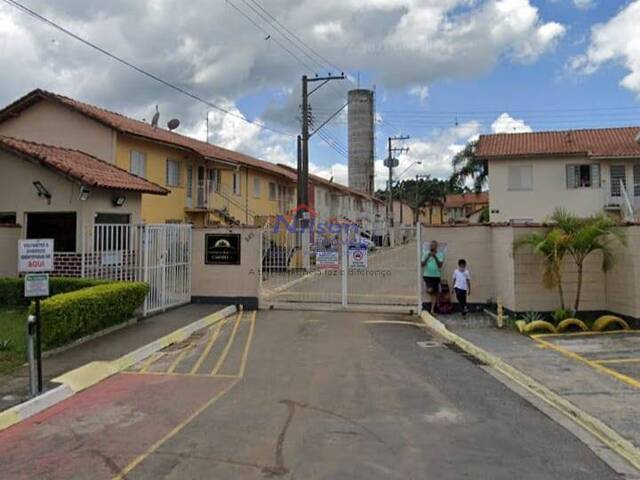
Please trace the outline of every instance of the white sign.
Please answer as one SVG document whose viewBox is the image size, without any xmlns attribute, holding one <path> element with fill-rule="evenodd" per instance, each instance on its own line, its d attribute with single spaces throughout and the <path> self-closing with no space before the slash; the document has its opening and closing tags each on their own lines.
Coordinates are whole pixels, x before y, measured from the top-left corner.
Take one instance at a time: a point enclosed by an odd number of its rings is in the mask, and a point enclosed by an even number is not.
<svg viewBox="0 0 640 480">
<path fill-rule="evenodd" d="M 367 269 L 368 265 L 368 251 L 366 245 L 359 245 L 355 246 L 349 246 L 349 269 L 363 270 Z"/>
<path fill-rule="evenodd" d="M 18 249 L 18 268 L 19 272 L 24 273 L 49 272 L 54 270 L 53 259 L 54 242 L 53 239 L 30 239 L 28 240 L 19 240 Z"/>
<path fill-rule="evenodd" d="M 108 252 L 103 252 L 102 257 L 102 266 L 111 266 L 120 265 L 123 263 L 122 256 L 122 252 L 118 251 L 106 251 Z"/>
<path fill-rule="evenodd" d="M 24 294 L 25 298 L 41 297 L 45 297 L 49 296 L 49 275 L 45 273 L 46 274 L 26 274 L 24 278 Z"/>
<path fill-rule="evenodd" d="M 321 269 L 339 269 L 339 255 L 337 251 L 333 250 L 321 250 L 316 252 L 316 265 Z"/>
</svg>

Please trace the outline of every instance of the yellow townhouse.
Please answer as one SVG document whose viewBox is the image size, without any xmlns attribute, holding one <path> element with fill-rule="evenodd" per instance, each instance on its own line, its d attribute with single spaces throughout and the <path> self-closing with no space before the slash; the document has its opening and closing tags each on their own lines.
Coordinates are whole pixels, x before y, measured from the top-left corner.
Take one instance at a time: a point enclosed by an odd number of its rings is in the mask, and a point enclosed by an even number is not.
<svg viewBox="0 0 640 480">
<path fill-rule="evenodd" d="M 296 174 L 288 169 L 236 152 L 193 139 L 157 125 L 152 125 L 64 96 L 38 89 L 27 94 L 0 111 L 0 134 L 46 144 L 75 149 L 92 155 L 126 170 L 135 175 L 164 186 L 170 193 L 165 196 L 142 195 L 141 221 L 148 223 L 189 222 L 199 226 L 209 224 L 238 224 L 261 225 L 277 214 L 294 207 Z"/>
</svg>

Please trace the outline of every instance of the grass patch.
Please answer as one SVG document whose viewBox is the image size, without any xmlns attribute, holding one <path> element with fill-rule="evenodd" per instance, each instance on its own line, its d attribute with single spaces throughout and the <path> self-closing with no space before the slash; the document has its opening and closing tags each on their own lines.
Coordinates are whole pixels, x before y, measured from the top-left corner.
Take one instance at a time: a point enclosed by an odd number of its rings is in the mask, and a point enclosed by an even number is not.
<svg viewBox="0 0 640 480">
<path fill-rule="evenodd" d="M 9 308 L 0 308 L 0 376 L 8 373 L 26 361 L 26 319 L 28 314 L 26 307 L 13 307 Z"/>
</svg>

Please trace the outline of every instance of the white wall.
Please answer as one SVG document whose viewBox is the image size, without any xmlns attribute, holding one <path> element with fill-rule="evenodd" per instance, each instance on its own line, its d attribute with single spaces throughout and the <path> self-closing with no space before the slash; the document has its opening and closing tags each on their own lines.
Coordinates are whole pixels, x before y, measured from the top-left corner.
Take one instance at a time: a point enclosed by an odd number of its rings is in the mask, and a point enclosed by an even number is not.
<svg viewBox="0 0 640 480">
<path fill-rule="evenodd" d="M 608 196 L 609 186 L 609 164 L 622 162 L 600 161 L 602 184 L 601 188 L 568 189 L 566 185 L 566 168 L 567 164 L 596 163 L 594 161 L 582 158 L 554 159 L 495 160 L 489 162 L 490 218 L 491 222 L 507 222 L 513 220 L 528 220 L 532 222 L 544 222 L 553 212 L 555 208 L 562 207 L 580 216 L 587 216 L 602 212 Z M 533 169 L 533 189 L 529 191 L 509 191 L 508 186 L 508 166 L 531 165 Z M 627 181 L 630 186 L 632 177 L 627 173 Z"/>
</svg>

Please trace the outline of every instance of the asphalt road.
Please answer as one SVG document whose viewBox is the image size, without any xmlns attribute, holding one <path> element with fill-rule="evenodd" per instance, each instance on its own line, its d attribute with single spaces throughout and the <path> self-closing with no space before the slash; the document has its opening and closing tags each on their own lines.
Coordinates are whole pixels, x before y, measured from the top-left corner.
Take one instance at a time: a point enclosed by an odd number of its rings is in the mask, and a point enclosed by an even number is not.
<svg viewBox="0 0 640 480">
<path fill-rule="evenodd" d="M 77 396 L 75 403 L 63 404 L 25 426 L 0 433 L 0 477 L 5 478 L 119 478 L 153 480 L 160 479 L 457 479 L 606 480 L 620 478 L 579 440 L 502 385 L 471 360 L 442 344 L 421 345 L 417 342 L 432 341 L 430 335 L 415 326 L 390 323 L 412 321 L 408 316 L 320 312 L 291 312 L 269 311 L 229 321 L 217 332 L 199 336 L 150 363 L 138 366 L 135 373 L 121 374 Z"/>
</svg>

